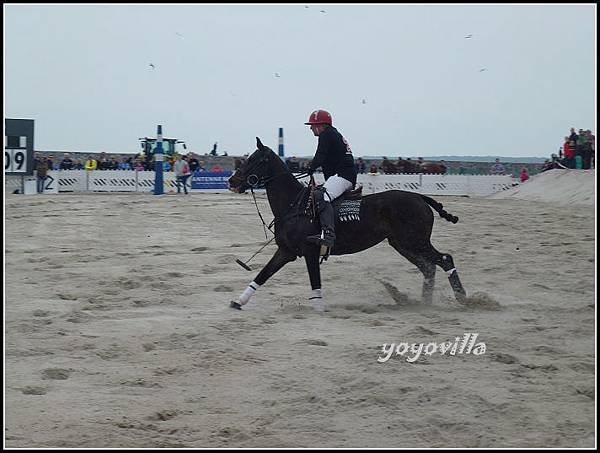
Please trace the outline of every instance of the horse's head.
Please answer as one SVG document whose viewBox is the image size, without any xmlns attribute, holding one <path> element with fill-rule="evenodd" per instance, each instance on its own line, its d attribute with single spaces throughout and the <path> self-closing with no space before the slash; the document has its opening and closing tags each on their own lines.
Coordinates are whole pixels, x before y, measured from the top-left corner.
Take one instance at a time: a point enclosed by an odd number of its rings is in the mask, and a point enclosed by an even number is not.
<svg viewBox="0 0 600 453">
<path fill-rule="evenodd" d="M 271 170 L 270 162 L 278 156 L 268 147 L 263 145 L 257 136 L 257 149 L 235 172 L 228 180 L 230 190 L 239 193 L 243 193 L 250 188 L 257 188 L 263 186 L 270 176 Z"/>
</svg>

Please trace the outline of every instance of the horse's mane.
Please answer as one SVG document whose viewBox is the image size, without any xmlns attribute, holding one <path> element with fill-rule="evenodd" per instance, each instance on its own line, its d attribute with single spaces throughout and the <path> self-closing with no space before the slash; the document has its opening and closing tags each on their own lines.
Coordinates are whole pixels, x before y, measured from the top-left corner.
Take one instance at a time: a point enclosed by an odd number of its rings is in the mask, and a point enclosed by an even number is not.
<svg viewBox="0 0 600 453">
<path fill-rule="evenodd" d="M 292 204 L 291 208 L 292 208 L 288 215 L 310 215 L 309 208 L 310 208 L 309 199 L 311 192 L 308 187 L 300 182 L 294 177 L 293 173 L 279 156 L 272 149 L 267 146 L 263 145 L 265 150 L 273 155 L 269 157 L 274 161 L 276 166 L 278 166 L 288 174 L 294 181 L 298 185 L 299 191 L 297 196 Z"/>
</svg>

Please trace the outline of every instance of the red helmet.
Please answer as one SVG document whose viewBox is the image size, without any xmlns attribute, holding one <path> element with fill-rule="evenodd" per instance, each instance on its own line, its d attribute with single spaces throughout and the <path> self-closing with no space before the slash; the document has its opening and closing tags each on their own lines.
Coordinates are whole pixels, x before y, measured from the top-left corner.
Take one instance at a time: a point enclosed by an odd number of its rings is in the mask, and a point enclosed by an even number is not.
<svg viewBox="0 0 600 453">
<path fill-rule="evenodd" d="M 332 125 L 332 119 L 331 115 L 327 111 L 321 110 L 314 110 L 310 115 L 308 121 L 304 124 L 308 125 L 319 124 L 327 124 Z"/>
</svg>

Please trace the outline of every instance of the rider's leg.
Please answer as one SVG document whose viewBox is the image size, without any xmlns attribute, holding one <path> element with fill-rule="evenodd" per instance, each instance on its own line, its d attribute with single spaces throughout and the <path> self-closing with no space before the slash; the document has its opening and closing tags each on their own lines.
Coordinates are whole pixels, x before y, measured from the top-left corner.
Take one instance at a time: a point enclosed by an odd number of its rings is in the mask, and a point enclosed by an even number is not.
<svg viewBox="0 0 600 453">
<path fill-rule="evenodd" d="M 333 209 L 331 202 L 348 190 L 352 188 L 352 183 L 349 181 L 336 175 L 332 175 L 325 183 L 322 188 L 318 188 L 316 192 L 317 210 L 319 214 L 322 231 L 321 235 L 316 235 L 308 236 L 307 240 L 331 247 L 333 246 L 335 239 L 335 221 Z"/>
<path fill-rule="evenodd" d="M 317 187 L 315 194 L 316 208 L 319 216 L 322 232 L 319 234 L 307 236 L 307 241 L 318 244 L 322 244 L 332 248 L 335 240 L 334 217 L 333 208 L 330 201 L 330 198 L 323 186 L 318 188 Z"/>
</svg>

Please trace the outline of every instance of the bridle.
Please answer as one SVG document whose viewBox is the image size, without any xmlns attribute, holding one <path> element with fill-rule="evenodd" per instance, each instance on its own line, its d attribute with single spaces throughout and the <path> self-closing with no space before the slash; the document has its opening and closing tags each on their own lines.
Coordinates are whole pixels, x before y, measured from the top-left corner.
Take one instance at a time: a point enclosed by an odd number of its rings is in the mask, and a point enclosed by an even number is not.
<svg viewBox="0 0 600 453">
<path fill-rule="evenodd" d="M 246 170 L 248 173 L 245 182 L 249 187 L 260 219 L 263 225 L 263 229 L 265 234 L 265 238 L 269 239 L 266 232 L 267 228 L 274 236 L 275 234 L 271 228 L 275 223 L 277 219 L 275 217 L 269 225 L 266 224 L 258 206 L 254 189 L 258 189 L 264 187 L 266 188 L 267 184 L 284 175 L 291 174 L 290 170 L 277 173 L 268 177 L 262 175 L 258 176 L 255 171 L 262 164 L 268 163 L 270 159 L 269 156 L 264 156 L 255 162 Z M 291 175 L 297 180 L 310 175 L 309 173 L 304 172 L 297 175 Z M 305 191 L 300 191 L 299 195 L 291 205 L 291 209 L 296 205 L 304 192 Z M 313 180 L 311 174 L 311 183 Z"/>
<path fill-rule="evenodd" d="M 289 173 L 289 171 L 281 172 L 271 176 L 267 177 L 263 176 L 264 175 L 259 176 L 254 173 L 253 172 L 262 164 L 270 162 L 269 156 L 263 156 L 262 158 L 255 162 L 247 169 L 248 175 L 246 178 L 246 183 L 251 190 L 266 187 L 267 184 L 280 176 L 284 175 Z"/>
<path fill-rule="evenodd" d="M 305 172 L 293 176 L 297 180 L 307 176 L 311 177 L 309 185 L 300 190 L 294 201 L 290 205 L 290 210 L 280 218 L 275 217 L 269 225 L 266 224 L 258 206 L 254 189 L 258 188 L 262 185 L 266 188 L 267 184 L 277 178 L 283 175 L 292 174 L 289 170 L 272 175 L 268 177 L 256 175 L 255 171 L 258 166 L 269 162 L 269 156 L 264 156 L 255 162 L 246 170 L 248 173 L 245 182 L 249 187 L 260 219 L 263 225 L 263 228 L 267 242 L 261 246 L 259 250 L 252 255 L 245 263 L 238 259 L 235 261 L 247 270 L 251 270 L 246 264 L 276 238 L 275 233 L 271 228 L 278 220 L 286 219 L 295 206 L 299 204 L 307 190 L 311 190 L 311 186 L 314 186 L 314 179 L 311 173 Z M 272 233 L 273 237 L 269 240 L 266 231 L 267 229 Z M 242 178 L 239 178 L 242 185 L 243 183 Z M 314 200 L 312 204 L 314 209 Z"/>
</svg>

